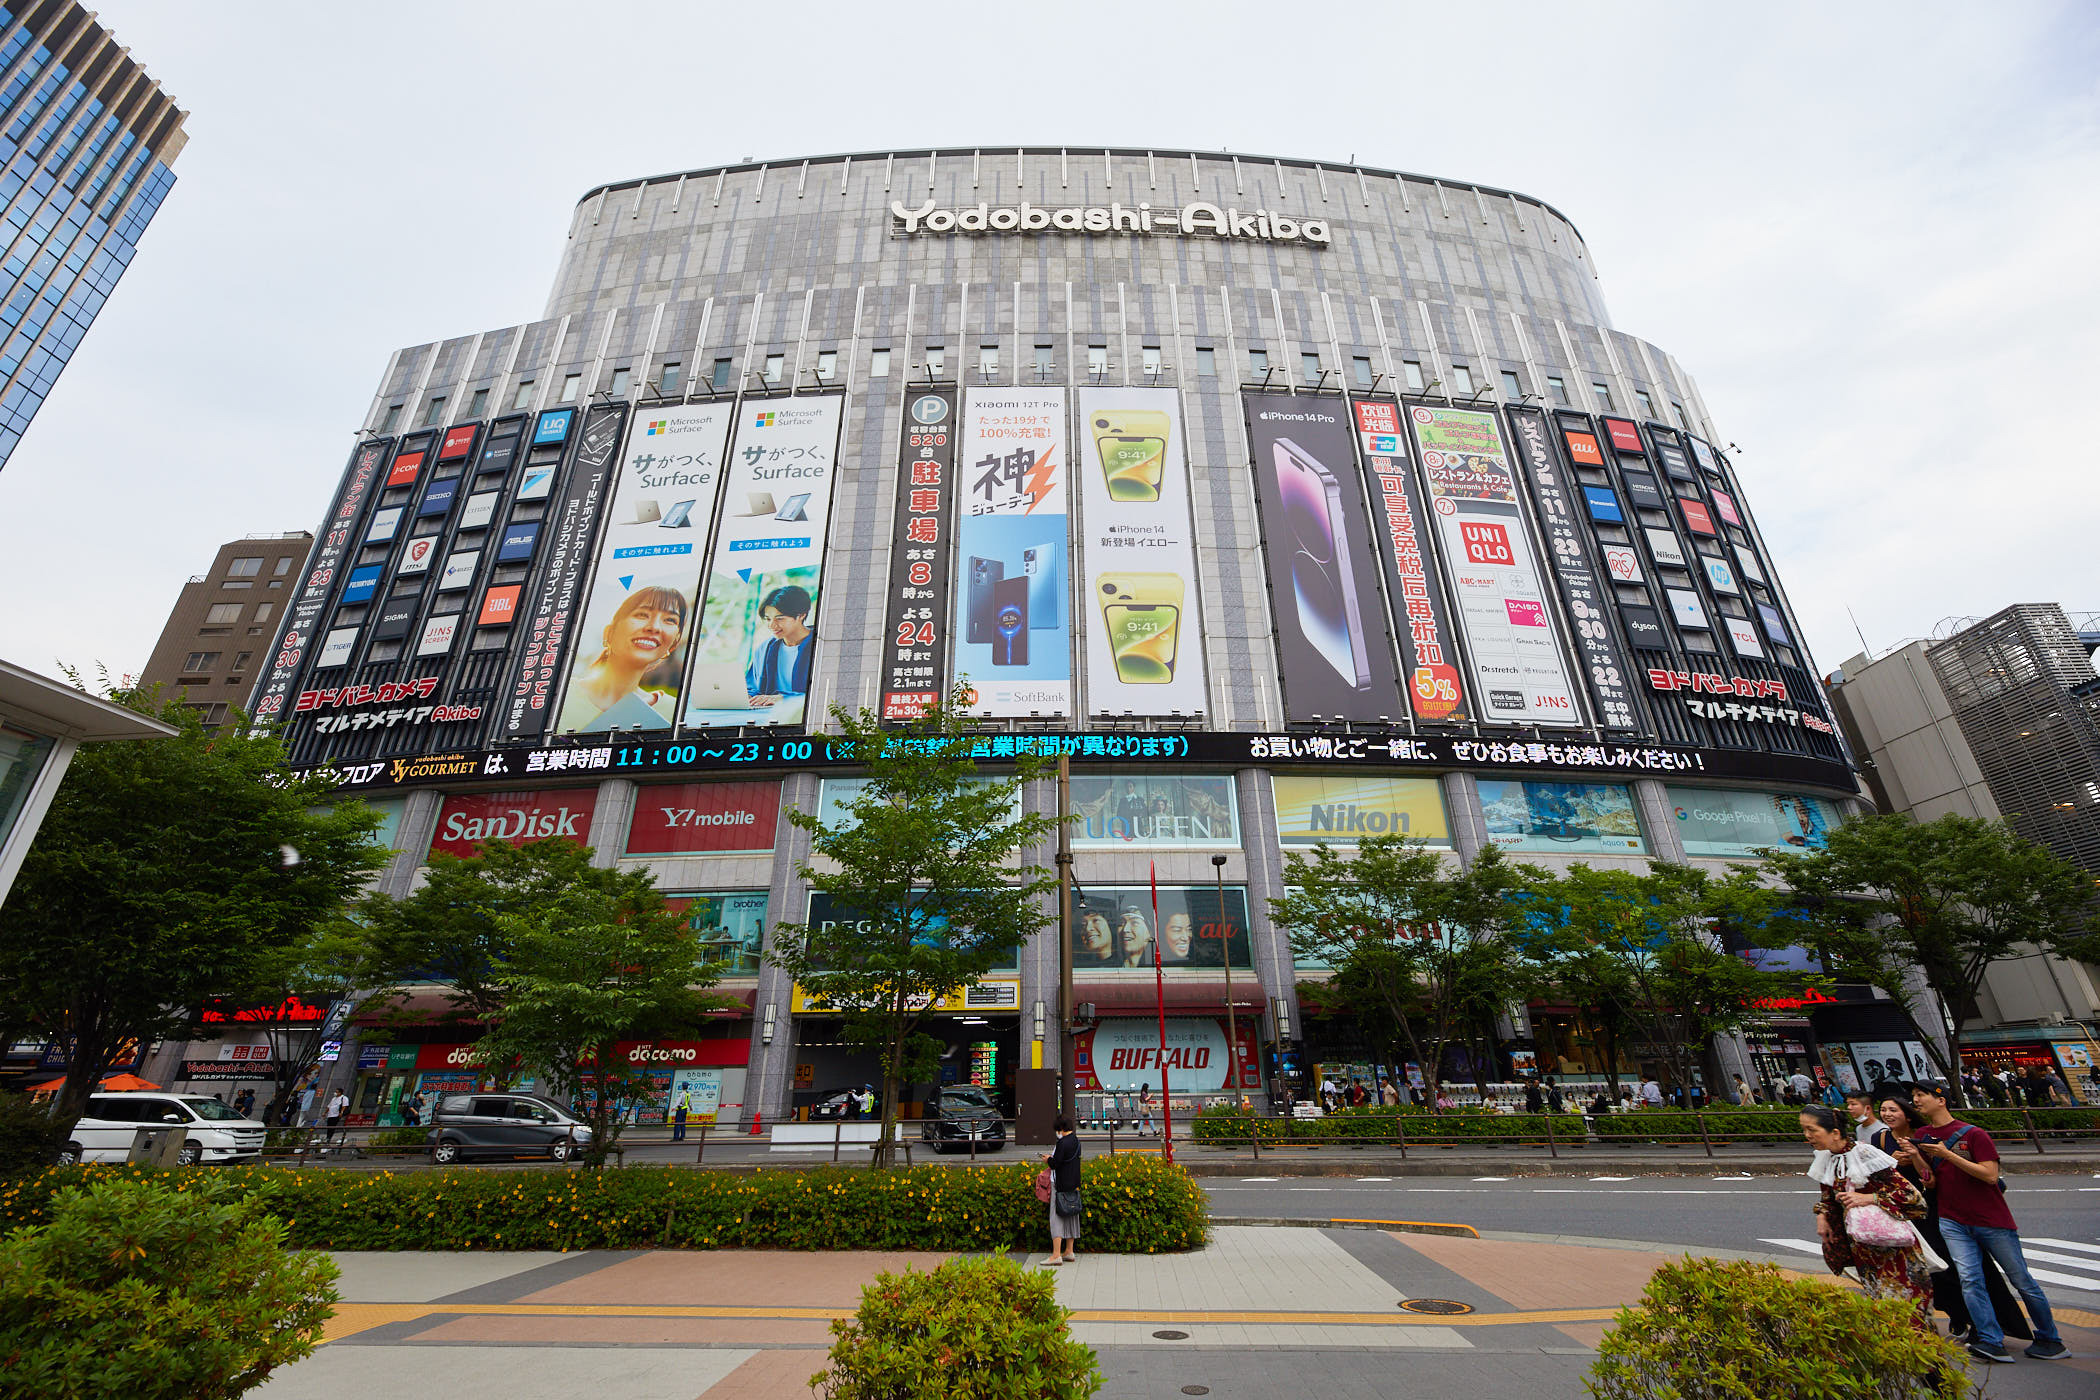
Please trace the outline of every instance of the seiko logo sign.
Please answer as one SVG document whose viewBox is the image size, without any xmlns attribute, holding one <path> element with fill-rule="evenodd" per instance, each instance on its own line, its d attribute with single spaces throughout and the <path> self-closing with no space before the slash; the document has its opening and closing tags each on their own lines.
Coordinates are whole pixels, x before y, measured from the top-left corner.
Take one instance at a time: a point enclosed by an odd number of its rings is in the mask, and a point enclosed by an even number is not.
<svg viewBox="0 0 2100 1400">
<path fill-rule="evenodd" d="M 1326 220 L 1299 220 L 1260 208 L 1250 213 L 1196 201 L 1182 207 L 1156 210 L 1147 202 L 1130 208 L 1122 205 L 1043 208 L 1027 204 L 994 207 L 984 203 L 959 209 L 940 209 L 931 199 L 918 209 L 909 209 L 899 200 L 890 207 L 899 233 L 918 233 L 1040 231 L 1197 235 L 1328 246 L 1332 240 Z"/>
</svg>

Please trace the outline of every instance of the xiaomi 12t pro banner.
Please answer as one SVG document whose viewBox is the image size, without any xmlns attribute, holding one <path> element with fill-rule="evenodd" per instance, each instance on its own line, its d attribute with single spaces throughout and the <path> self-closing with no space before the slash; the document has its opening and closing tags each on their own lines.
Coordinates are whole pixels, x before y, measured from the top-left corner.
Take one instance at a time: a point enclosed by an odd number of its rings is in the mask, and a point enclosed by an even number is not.
<svg viewBox="0 0 2100 1400">
<path fill-rule="evenodd" d="M 743 401 L 728 464 L 718 532 L 697 631 L 691 643 L 693 662 L 683 699 L 685 727 L 798 726 L 804 722 L 814 669 L 821 574 L 829 509 L 836 473 L 842 400 L 837 394 Z"/>
<path fill-rule="evenodd" d="M 1070 713 L 1071 669 L 1066 485 L 1070 467 L 1065 438 L 1065 393 L 1055 389 L 968 390 L 957 471 L 960 484 L 955 559 L 957 573 L 952 611 L 954 679 L 972 690 L 971 713 L 999 717 L 1062 716 Z"/>
<path fill-rule="evenodd" d="M 1488 412 L 1414 405 L 1409 413 L 1473 668 L 1476 716 L 1491 722 L 1573 726 L 1580 722 L 1540 573 L 1529 542 L 1517 488 L 1497 420 Z"/>
<path fill-rule="evenodd" d="M 1095 715 L 1193 715 L 1206 709 L 1205 669 L 1199 623 L 1188 470 L 1176 390 L 1124 388 L 1081 390 L 1078 478 L 1082 505 L 1081 562 L 1089 708 Z"/>
<path fill-rule="evenodd" d="M 1287 717 L 1294 722 L 1336 718 L 1368 722 L 1399 719 L 1404 712 L 1391 655 L 1385 608 L 1376 583 L 1377 562 L 1358 478 L 1345 401 L 1306 395 L 1251 393 L 1244 396 L 1260 502 L 1260 515 Z"/>
<path fill-rule="evenodd" d="M 641 412 L 621 459 L 608 508 L 610 517 L 596 560 L 557 723 L 557 733 L 669 729 L 675 723 L 688 652 L 697 631 L 699 589 L 722 476 L 723 453 L 733 410 L 728 402 Z"/>
</svg>

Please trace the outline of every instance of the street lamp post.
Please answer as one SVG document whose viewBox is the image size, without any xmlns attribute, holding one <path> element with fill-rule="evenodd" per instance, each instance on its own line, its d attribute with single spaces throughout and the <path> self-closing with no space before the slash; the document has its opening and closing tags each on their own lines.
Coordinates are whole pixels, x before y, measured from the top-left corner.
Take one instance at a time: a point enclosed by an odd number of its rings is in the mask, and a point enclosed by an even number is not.
<svg viewBox="0 0 2100 1400">
<path fill-rule="evenodd" d="M 1227 1063 L 1230 1087 L 1236 1107 L 1240 1100 L 1241 1076 L 1239 1068 L 1236 1031 L 1236 1009 L 1234 1001 L 1231 963 L 1230 930 L 1223 894 L 1222 875 L 1228 858 L 1221 853 L 1211 857 L 1217 896 L 1218 922 L 1223 933 L 1222 944 L 1228 1019 Z"/>
<path fill-rule="evenodd" d="M 1057 932 L 1060 968 L 1059 1028 L 1060 1112 L 1076 1124 L 1076 1060 L 1073 1023 L 1073 973 L 1070 937 L 1072 929 L 1072 855 L 1070 846 L 1069 757 L 1060 753 L 1057 772 L 1058 845 L 1057 850 L 1059 926 Z"/>
</svg>

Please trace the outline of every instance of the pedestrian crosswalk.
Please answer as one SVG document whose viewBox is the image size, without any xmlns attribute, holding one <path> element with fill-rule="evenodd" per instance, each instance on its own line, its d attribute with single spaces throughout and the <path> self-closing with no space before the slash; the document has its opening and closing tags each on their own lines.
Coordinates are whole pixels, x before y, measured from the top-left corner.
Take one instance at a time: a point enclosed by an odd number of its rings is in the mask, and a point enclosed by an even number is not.
<svg viewBox="0 0 2100 1400">
<path fill-rule="evenodd" d="M 2100 1242 L 2085 1242 L 2048 1237 L 2022 1235 L 2021 1241 L 2023 1254 L 2033 1277 L 2047 1288 L 2061 1288 L 2100 1298 Z M 1761 1238 L 1758 1242 L 1818 1257 L 1823 1253 L 1820 1244 L 1812 1240 L 1793 1238 Z"/>
</svg>

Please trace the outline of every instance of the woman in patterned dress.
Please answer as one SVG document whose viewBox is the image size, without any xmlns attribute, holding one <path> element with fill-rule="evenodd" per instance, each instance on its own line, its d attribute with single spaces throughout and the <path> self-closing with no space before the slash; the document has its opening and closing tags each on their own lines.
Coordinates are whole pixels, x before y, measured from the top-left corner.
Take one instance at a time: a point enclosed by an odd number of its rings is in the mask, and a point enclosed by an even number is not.
<svg viewBox="0 0 2100 1400">
<path fill-rule="evenodd" d="M 1934 1332 L 1931 1312 L 1932 1272 L 1947 1265 L 1930 1253 L 1914 1227 L 1909 1231 L 1912 1243 L 1904 1247 L 1885 1247 L 1857 1241 L 1847 1230 L 1846 1212 L 1861 1207 L 1880 1209 L 1897 1221 L 1908 1222 L 1923 1218 L 1926 1205 L 1920 1191 L 1900 1174 L 1896 1160 L 1873 1146 L 1856 1141 L 1834 1108 L 1811 1104 L 1798 1115 L 1804 1140 L 1816 1153 L 1807 1174 L 1821 1189 L 1814 1211 L 1827 1265 L 1837 1274 L 1852 1266 L 1870 1298 L 1904 1297 L 1914 1303 L 1913 1323 L 1923 1331 Z"/>
</svg>

